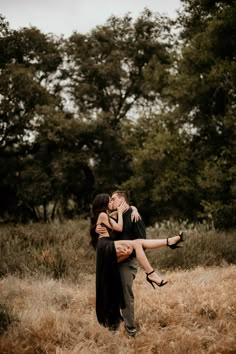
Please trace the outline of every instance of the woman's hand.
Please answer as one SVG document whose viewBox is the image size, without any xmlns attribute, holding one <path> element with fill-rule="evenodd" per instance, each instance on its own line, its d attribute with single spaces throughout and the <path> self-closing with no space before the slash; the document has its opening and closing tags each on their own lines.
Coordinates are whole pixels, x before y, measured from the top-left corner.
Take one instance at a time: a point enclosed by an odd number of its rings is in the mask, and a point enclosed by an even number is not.
<svg viewBox="0 0 236 354">
<path fill-rule="evenodd" d="M 127 201 L 126 203 L 125 201 L 121 203 L 119 207 L 117 207 L 117 211 L 118 213 L 121 212 L 122 214 L 126 211 L 127 211 L 129 207 L 127 203 Z"/>
</svg>

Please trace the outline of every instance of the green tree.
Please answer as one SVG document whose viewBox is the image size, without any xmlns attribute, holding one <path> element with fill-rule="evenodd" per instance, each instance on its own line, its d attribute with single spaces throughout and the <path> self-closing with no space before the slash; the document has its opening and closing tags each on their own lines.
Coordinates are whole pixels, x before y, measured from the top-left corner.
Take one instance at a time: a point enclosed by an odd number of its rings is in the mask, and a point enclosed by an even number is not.
<svg viewBox="0 0 236 354">
<path fill-rule="evenodd" d="M 223 227 L 234 226 L 236 221 L 235 216 L 235 170 L 234 166 L 236 154 L 235 135 L 236 71 L 235 57 L 236 53 L 236 1 L 213 1 L 187 0 L 182 1 L 184 5 L 183 12 L 179 18 L 180 24 L 184 27 L 181 33 L 182 41 L 181 57 L 179 61 L 178 72 L 172 83 L 174 103 L 178 103 L 178 108 L 175 112 L 181 126 L 189 131 L 195 179 L 201 199 L 199 213 L 202 217 L 209 218 L 214 222 L 216 226 Z"/>
<path fill-rule="evenodd" d="M 177 21 L 180 28 L 179 45 L 176 49 L 176 60 L 173 64 L 168 84 L 165 88 L 164 98 L 168 97 L 167 104 L 169 110 L 164 110 L 162 114 L 141 117 L 127 133 L 127 141 L 133 140 L 131 155 L 135 156 L 132 162 L 133 174 L 129 180 L 124 183 L 122 187 L 130 188 L 145 217 L 148 222 L 153 222 L 158 219 L 173 217 L 195 220 L 207 219 L 212 222 L 218 227 L 230 227 L 235 226 L 235 161 L 236 155 L 235 140 L 235 97 L 235 55 L 236 45 L 235 27 L 236 13 L 235 2 L 194 0 L 196 1 L 183 1 L 184 7 Z"/>
<path fill-rule="evenodd" d="M 49 106 L 56 107 L 58 104 L 57 85 L 53 85 L 58 68 L 62 61 L 61 55 L 58 49 L 58 44 L 52 37 L 44 35 L 37 28 L 23 29 L 16 31 L 12 31 L 1 16 L 0 37 L 0 161 L 1 165 L 0 176 L 1 177 L 0 190 L 4 193 L 5 197 L 1 202 L 1 213 L 11 210 L 13 213 L 23 201 L 19 199 L 19 179 L 21 174 L 18 172 L 22 170 L 22 162 L 25 156 L 27 156 L 31 148 L 35 132 L 35 127 L 39 122 L 38 110 L 40 106 Z M 21 196 L 24 191 L 20 191 Z"/>
<path fill-rule="evenodd" d="M 24 170 L 26 173 L 26 178 L 22 179 L 23 183 L 31 188 L 36 189 L 38 185 L 38 195 L 26 194 L 27 198 L 30 198 L 32 204 L 36 206 L 44 205 L 44 218 L 49 219 L 54 219 L 55 213 L 58 207 L 61 211 L 62 216 L 70 217 L 75 215 L 75 212 L 80 213 L 88 209 L 88 205 L 92 197 L 94 179 L 90 164 L 91 150 L 90 143 L 93 139 L 91 128 L 89 124 L 73 119 L 73 116 L 67 116 L 62 112 L 55 112 L 44 107 L 41 110 L 40 116 L 41 120 L 33 146 L 31 155 L 28 156 Z M 32 167 L 41 181 L 39 185 L 37 180 L 32 179 L 33 175 L 31 171 Z M 27 181 L 27 170 L 32 181 Z"/>
<path fill-rule="evenodd" d="M 181 219 L 194 219 L 197 208 L 199 205 L 199 200 L 194 200 L 196 186 L 193 182 L 193 176 L 189 170 L 189 166 L 191 159 L 191 151 L 189 145 L 189 138 L 187 134 L 180 133 L 176 127 L 173 127 L 173 119 L 175 122 L 175 115 L 170 112 L 151 116 L 151 115 L 140 117 L 137 123 L 135 123 L 130 133 L 126 133 L 125 143 L 132 139 L 132 145 L 129 145 L 130 152 L 134 157 L 132 161 L 132 176 L 121 186 L 131 191 L 132 200 L 138 205 L 147 224 L 166 219 L 171 217 Z M 188 207 L 191 202 L 191 208 Z"/>
<path fill-rule="evenodd" d="M 130 167 L 131 156 L 122 140 L 121 125 L 126 121 L 129 125 L 129 119 L 136 119 L 139 111 L 149 104 L 158 108 L 160 104 L 160 98 L 168 82 L 169 70 L 172 58 L 172 40 L 170 34 L 170 20 L 154 14 L 146 9 L 135 21 L 128 14 L 122 18 L 112 16 L 103 26 L 99 26 L 86 35 L 74 33 L 69 40 L 67 44 L 69 91 L 72 95 L 79 119 L 85 119 L 94 123 L 94 129 L 96 137 L 94 141 L 94 156 L 93 161 L 97 190 L 109 190 L 120 184 L 127 179 L 131 172 Z"/>
</svg>

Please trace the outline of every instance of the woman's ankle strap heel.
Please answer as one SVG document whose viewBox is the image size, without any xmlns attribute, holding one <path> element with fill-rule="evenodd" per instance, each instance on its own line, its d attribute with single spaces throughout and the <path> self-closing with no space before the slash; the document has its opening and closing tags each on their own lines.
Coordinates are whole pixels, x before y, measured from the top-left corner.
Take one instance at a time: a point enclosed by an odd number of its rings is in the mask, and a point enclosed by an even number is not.
<svg viewBox="0 0 236 354">
<path fill-rule="evenodd" d="M 176 242 L 176 243 L 169 245 L 168 240 L 170 238 L 167 238 L 167 246 L 172 249 L 181 248 L 183 247 L 178 245 L 180 242 L 184 242 L 183 235 L 183 231 L 180 231 L 178 236 L 181 238 L 177 241 Z"/>
<path fill-rule="evenodd" d="M 154 289 L 155 289 L 154 283 L 155 284 L 159 287 L 161 287 L 165 285 L 166 283 L 167 285 L 167 281 L 162 280 L 160 281 L 162 282 L 158 283 L 155 281 L 150 279 L 149 276 L 150 275 L 154 273 L 155 271 L 156 270 L 152 270 L 150 273 L 146 273 L 146 280 L 151 284 Z"/>
</svg>

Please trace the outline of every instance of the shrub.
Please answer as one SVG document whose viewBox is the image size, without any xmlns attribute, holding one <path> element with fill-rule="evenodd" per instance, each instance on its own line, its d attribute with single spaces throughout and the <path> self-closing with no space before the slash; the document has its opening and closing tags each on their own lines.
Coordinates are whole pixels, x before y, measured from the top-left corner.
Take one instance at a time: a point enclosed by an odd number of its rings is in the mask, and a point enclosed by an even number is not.
<svg viewBox="0 0 236 354">
<path fill-rule="evenodd" d="M 89 230 L 89 224 L 88 220 L 75 220 L 60 224 L 42 224 L 2 226 L 0 229 L 0 247 L 1 251 L 0 268 L 0 276 L 4 276 L 8 274 L 14 274 L 19 276 L 34 275 L 48 276 L 55 279 L 67 279 L 78 283 L 84 274 L 91 274 L 95 272 L 95 253 L 93 249 L 90 245 Z M 165 223 L 157 224 L 153 227 L 147 229 L 147 238 L 166 238 L 178 234 L 180 229 L 184 230 L 185 238 L 182 249 L 172 250 L 167 247 L 156 250 L 148 250 L 146 251 L 151 264 L 159 269 L 163 269 L 192 268 L 199 265 L 206 266 L 219 265 L 223 263 L 236 263 L 235 257 L 236 253 L 235 230 L 225 232 L 216 230 L 207 224 L 195 225 L 184 222 L 179 223 L 171 221 L 166 221 Z"/>
<path fill-rule="evenodd" d="M 94 272 L 95 266 L 95 252 L 89 245 L 88 228 L 89 230 L 88 221 L 84 220 L 69 222 L 62 224 L 40 224 L 5 226 L 0 229 L 0 247 L 1 251 L 0 270 L 0 277 L 9 274 L 15 274 L 20 276 L 29 275 L 35 275 L 40 274 L 49 276 L 56 279 L 63 278 L 67 278 L 75 281 L 79 280 L 80 274 L 85 273 L 90 273 Z"/>
<path fill-rule="evenodd" d="M 152 264 L 160 269 L 179 269 L 177 268 L 188 269 L 201 265 L 202 266 L 211 266 L 220 265 L 223 263 L 236 264 L 236 230 L 226 231 L 218 231 L 214 229 L 214 227 L 208 224 L 189 224 L 185 222 L 180 223 L 167 221 L 163 223 L 154 225 L 156 227 L 149 228 L 147 234 L 152 238 L 164 238 L 173 236 L 178 234 L 179 230 L 184 230 L 184 242 L 181 249 L 172 250 L 167 247 L 159 250 L 150 250 L 146 252 Z"/>
</svg>

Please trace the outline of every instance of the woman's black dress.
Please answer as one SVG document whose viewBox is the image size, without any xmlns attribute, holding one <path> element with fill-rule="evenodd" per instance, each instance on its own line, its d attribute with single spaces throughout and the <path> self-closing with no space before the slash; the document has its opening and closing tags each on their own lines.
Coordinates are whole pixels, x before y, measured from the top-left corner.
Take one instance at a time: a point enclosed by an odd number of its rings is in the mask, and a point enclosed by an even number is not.
<svg viewBox="0 0 236 354">
<path fill-rule="evenodd" d="M 110 237 L 103 237 L 98 239 L 96 250 L 96 313 L 98 322 L 104 326 L 114 330 L 118 328 L 119 324 L 122 319 L 120 312 L 120 308 L 124 308 L 124 302 L 122 288 L 118 266 L 116 252 L 114 242 Z"/>
</svg>

